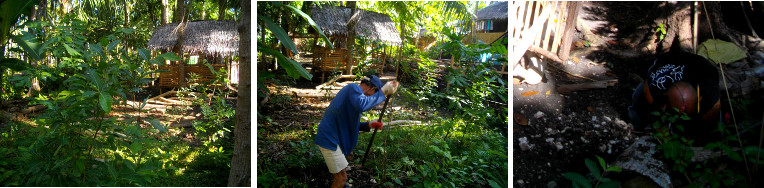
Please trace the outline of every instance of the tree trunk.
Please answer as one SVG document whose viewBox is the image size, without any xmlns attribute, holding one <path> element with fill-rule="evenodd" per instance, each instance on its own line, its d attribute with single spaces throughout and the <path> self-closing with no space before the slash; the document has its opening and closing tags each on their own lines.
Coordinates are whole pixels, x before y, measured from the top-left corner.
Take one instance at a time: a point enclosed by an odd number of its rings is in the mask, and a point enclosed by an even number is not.
<svg viewBox="0 0 764 188">
<path fill-rule="evenodd" d="M 218 14 L 218 21 L 222 21 L 225 20 L 225 16 L 226 2 L 225 0 L 218 0 L 219 9 Z"/>
<path fill-rule="evenodd" d="M 473 44 L 477 43 L 476 34 L 477 18 L 475 17 L 473 17 L 471 31 L 472 35 L 472 42 Z M 480 1 L 474 1 L 475 5 L 473 15 L 477 15 L 478 7 L 480 3 Z"/>
<path fill-rule="evenodd" d="M 237 118 L 235 132 L 235 143 L 230 174 L 229 172 L 228 186 L 251 186 L 251 136 L 250 129 L 251 125 L 250 108 L 251 103 L 250 62 L 250 35 L 251 31 L 250 24 L 250 0 L 243 0 L 241 3 L 241 19 L 238 28 L 240 39 L 239 52 L 240 56 L 239 73 L 239 82 L 238 97 L 236 109 L 236 114 Z"/>
<path fill-rule="evenodd" d="M 346 41 L 348 52 L 345 57 L 346 63 L 345 72 L 346 70 L 345 74 L 352 74 L 352 66 L 354 65 L 353 52 L 352 48 L 353 49 L 355 45 L 355 26 L 357 22 L 353 21 L 353 16 L 359 12 L 356 9 L 356 2 L 354 1 L 346 1 L 347 7 L 351 9 L 351 15 L 348 21 L 347 26 L 347 36 Z"/>
<path fill-rule="evenodd" d="M 183 21 L 186 14 L 185 7 L 186 9 L 185 0 L 177 0 L 176 5 L 176 7 L 173 18 L 173 22 L 176 23 Z"/>
<path fill-rule="evenodd" d="M 168 0 L 161 0 L 161 16 L 160 21 L 161 25 L 164 25 L 168 23 L 169 22 L 168 7 Z"/>
<path fill-rule="evenodd" d="M 36 5 L 37 9 L 33 8 L 32 15 L 29 19 L 39 21 L 44 21 L 46 17 L 47 11 L 47 0 L 41 0 L 37 6 Z M 39 85 L 39 81 L 36 77 L 32 77 L 30 82 L 31 84 L 30 89 L 29 87 L 27 94 L 23 98 L 32 97 L 35 93 L 39 93 L 41 90 L 40 83 Z M 33 59 L 29 58 L 30 62 L 30 65 L 34 68 L 36 68 L 38 64 L 43 63 L 45 62 L 42 62 L 38 63 L 38 61 L 44 61 L 45 58 L 41 59 Z"/>
</svg>

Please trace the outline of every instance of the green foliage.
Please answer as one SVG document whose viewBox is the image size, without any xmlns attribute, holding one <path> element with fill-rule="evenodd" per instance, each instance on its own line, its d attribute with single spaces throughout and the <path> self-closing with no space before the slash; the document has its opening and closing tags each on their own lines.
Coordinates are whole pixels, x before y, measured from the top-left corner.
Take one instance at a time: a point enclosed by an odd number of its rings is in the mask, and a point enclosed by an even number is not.
<svg viewBox="0 0 764 188">
<path fill-rule="evenodd" d="M 673 112 L 669 111 L 655 112 L 651 114 L 660 117 L 658 121 L 654 122 L 653 127 L 658 131 L 652 135 L 662 144 L 658 148 L 664 153 L 664 157 L 669 161 L 672 171 L 680 173 L 691 179 L 690 186 L 705 187 L 730 187 L 735 185 L 748 186 L 744 176 L 745 172 L 740 169 L 726 168 L 720 169 L 708 162 L 693 162 L 692 160 L 695 154 L 691 147 L 694 141 L 681 136 L 684 131 L 684 127 L 680 124 L 680 120 L 687 120 L 691 119 L 685 113 L 679 113 L 679 109 L 673 108 Z M 739 138 L 735 136 L 728 136 L 722 140 L 713 142 L 706 144 L 703 148 L 707 150 L 717 151 L 721 151 L 725 153 L 726 158 L 739 162 L 745 162 L 744 158 L 754 158 L 760 154 L 761 149 L 756 146 L 748 146 L 744 148 L 742 152 L 735 151 L 730 144 L 733 142 L 737 142 Z M 725 135 L 734 135 L 730 130 L 733 125 L 725 125 L 720 123 L 718 130 Z M 763 163 L 758 163 L 748 160 L 755 165 L 762 165 Z M 713 159 L 714 162 L 722 159 Z"/>
<path fill-rule="evenodd" d="M 587 175 L 589 178 L 585 176 L 575 172 L 567 172 L 563 174 L 564 177 L 572 181 L 573 187 L 591 188 L 592 187 L 620 187 L 620 182 L 609 179 L 604 176 L 609 172 L 619 172 L 623 169 L 617 166 L 608 166 L 605 162 L 603 158 L 597 156 L 599 166 L 593 161 L 589 159 L 585 159 L 585 164 L 589 171 Z"/>
<path fill-rule="evenodd" d="M 34 120 L 37 126 L 28 130 L 31 136 L 19 138 L 12 165 L 19 171 L 10 181 L 11 185 L 28 186 L 128 186 L 149 185 L 153 179 L 168 175 L 157 171 L 165 167 L 161 159 L 169 157 L 160 149 L 152 149 L 158 142 L 145 136 L 150 132 L 159 131 L 140 128 L 141 120 L 126 114 L 127 120 L 119 121 L 112 114 L 112 106 L 116 104 L 124 104 L 128 94 L 138 91 L 151 80 L 146 77 L 155 72 L 146 69 L 158 60 L 116 49 L 118 41 L 109 41 L 92 44 L 85 42 L 83 37 L 72 37 L 77 30 L 74 26 L 62 31 L 54 30 L 52 36 L 45 43 L 56 47 L 39 49 L 52 51 L 54 56 L 65 60 L 57 67 L 52 68 L 45 66 L 40 69 L 26 69 L 19 80 L 30 80 L 33 76 L 42 81 L 57 81 L 56 90 L 39 95 L 34 99 L 33 103 L 44 105 L 49 109 Z M 163 125 L 152 119 L 147 119 L 160 131 L 166 131 Z M 35 51 L 31 48 L 23 48 L 31 53 L 45 53 L 45 51 Z"/>
<path fill-rule="evenodd" d="M 31 9 L 34 5 L 38 4 L 39 0 L 7 0 L 0 2 L 0 46 L 5 46 L 5 43 L 8 41 L 10 32 L 15 25 L 22 13 L 28 15 Z"/>
<path fill-rule="evenodd" d="M 664 24 L 662 23 L 660 23 L 658 29 L 657 27 L 655 31 L 658 32 L 659 36 L 659 41 L 662 41 L 664 38 L 666 34 L 666 28 Z"/>
</svg>

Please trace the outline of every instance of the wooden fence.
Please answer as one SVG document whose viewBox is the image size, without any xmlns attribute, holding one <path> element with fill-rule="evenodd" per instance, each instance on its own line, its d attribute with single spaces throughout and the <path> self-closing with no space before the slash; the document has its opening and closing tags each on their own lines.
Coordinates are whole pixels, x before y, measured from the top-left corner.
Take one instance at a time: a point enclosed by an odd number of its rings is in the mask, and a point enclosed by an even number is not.
<svg viewBox="0 0 764 188">
<path fill-rule="evenodd" d="M 509 11 L 509 23 L 513 42 L 510 46 L 510 62 L 514 64 L 518 63 L 527 50 L 546 52 L 541 55 L 559 57 L 559 59 L 566 60 L 569 53 L 572 39 L 572 34 L 575 30 L 577 16 L 577 12 L 580 2 L 557 1 L 512 1 Z"/>
</svg>

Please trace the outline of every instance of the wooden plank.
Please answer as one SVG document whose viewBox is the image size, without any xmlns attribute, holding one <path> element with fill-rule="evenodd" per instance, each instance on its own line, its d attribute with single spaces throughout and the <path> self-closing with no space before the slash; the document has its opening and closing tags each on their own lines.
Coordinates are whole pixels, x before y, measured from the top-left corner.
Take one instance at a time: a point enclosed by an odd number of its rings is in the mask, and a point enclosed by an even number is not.
<svg viewBox="0 0 764 188">
<path fill-rule="evenodd" d="M 532 40 L 538 35 L 542 25 L 541 23 L 548 18 L 551 9 L 545 8 L 541 18 L 535 21 L 531 29 L 523 31 L 522 36 L 521 34 L 522 39 L 517 44 L 513 51 L 513 52 L 508 53 L 512 55 L 509 60 L 514 64 L 518 62 L 529 48 L 533 42 Z"/>
<path fill-rule="evenodd" d="M 557 87 L 557 91 L 561 93 L 568 93 L 574 91 L 593 89 L 599 89 L 606 88 L 612 86 L 614 86 L 618 81 L 617 79 L 613 79 L 611 80 L 605 80 L 592 82 L 573 84 L 562 85 Z"/>
<path fill-rule="evenodd" d="M 562 29 L 562 25 L 564 24 L 563 20 L 565 16 L 566 16 L 568 12 L 566 10 L 567 5 L 567 1 L 563 1 L 560 7 L 559 8 L 555 30 L 555 37 L 553 41 L 552 48 L 550 51 L 556 54 L 561 40 L 562 39 L 564 34 Z"/>
<path fill-rule="evenodd" d="M 546 50 L 550 49 L 550 45 L 549 43 L 551 36 L 552 32 L 554 32 L 553 28 L 554 24 L 554 17 L 550 16 L 549 16 L 544 24 L 545 26 L 543 33 L 544 35 L 542 44 L 538 46 Z M 557 9 L 557 2 L 551 2 L 550 4 L 552 12 Z"/>
<path fill-rule="evenodd" d="M 542 13 L 540 10 L 544 3 L 543 1 L 538 3 L 536 9 L 534 12 L 535 13 L 533 26 L 535 26 L 537 23 L 541 25 L 541 31 L 543 31 L 543 25 L 544 23 L 548 17 L 541 18 Z M 535 35 L 534 37 L 533 44 L 531 45 L 539 46 L 541 37 L 541 35 Z M 545 6 L 544 9 L 546 10 L 548 7 Z M 549 14 L 543 13 L 544 15 L 548 15 Z"/>
<path fill-rule="evenodd" d="M 566 24 L 561 44 L 561 48 L 558 54 L 560 59 L 564 61 L 567 61 L 569 57 L 571 47 L 573 40 L 573 34 L 575 31 L 575 27 L 577 23 L 578 15 L 578 11 L 581 3 L 577 2 L 571 2 L 566 21 Z"/>
</svg>

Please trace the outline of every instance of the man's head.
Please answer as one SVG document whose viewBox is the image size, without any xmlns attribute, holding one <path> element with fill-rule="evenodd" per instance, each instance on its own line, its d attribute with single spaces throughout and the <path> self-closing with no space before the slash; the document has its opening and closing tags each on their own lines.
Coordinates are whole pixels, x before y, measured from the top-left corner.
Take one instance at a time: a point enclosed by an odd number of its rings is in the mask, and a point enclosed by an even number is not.
<svg viewBox="0 0 764 188">
<path fill-rule="evenodd" d="M 670 107 L 676 108 L 685 113 L 690 114 L 694 112 L 697 113 L 698 97 L 697 92 L 693 86 L 687 82 L 681 81 L 675 83 L 670 87 L 666 93 L 667 100 Z"/>
<path fill-rule="evenodd" d="M 364 76 L 362 80 L 360 85 L 364 94 L 368 96 L 374 95 L 379 89 L 378 88 L 382 86 L 381 80 L 376 76 L 372 75 L 368 75 L 370 76 Z"/>
</svg>

